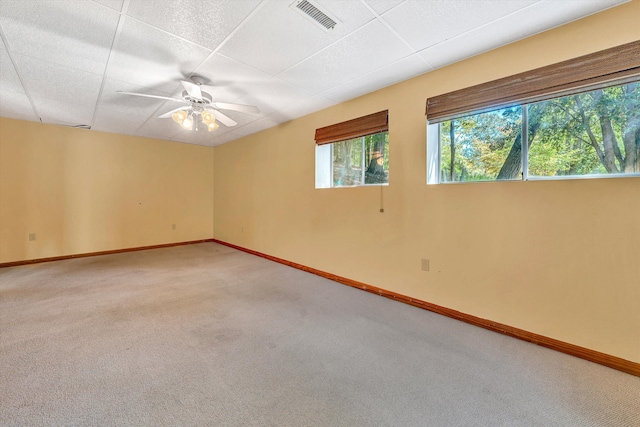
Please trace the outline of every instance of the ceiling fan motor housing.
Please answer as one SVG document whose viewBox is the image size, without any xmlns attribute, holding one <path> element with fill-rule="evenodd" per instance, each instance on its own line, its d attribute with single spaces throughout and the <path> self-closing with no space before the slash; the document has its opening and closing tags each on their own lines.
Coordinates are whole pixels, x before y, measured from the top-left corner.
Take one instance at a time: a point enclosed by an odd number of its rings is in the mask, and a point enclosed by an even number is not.
<svg viewBox="0 0 640 427">
<path fill-rule="evenodd" d="M 212 96 L 209 94 L 205 92 L 201 92 L 201 98 L 197 98 L 190 95 L 189 95 L 187 91 L 183 91 L 181 95 L 184 100 L 197 105 L 210 105 L 212 102 Z"/>
</svg>

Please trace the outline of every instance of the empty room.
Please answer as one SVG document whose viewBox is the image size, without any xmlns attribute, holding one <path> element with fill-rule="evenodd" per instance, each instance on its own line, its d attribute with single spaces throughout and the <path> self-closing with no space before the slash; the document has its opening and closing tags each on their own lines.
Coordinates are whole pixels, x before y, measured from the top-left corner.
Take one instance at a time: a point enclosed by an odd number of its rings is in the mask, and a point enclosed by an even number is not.
<svg viewBox="0 0 640 427">
<path fill-rule="evenodd" d="M 640 0 L 0 0 L 0 426 L 640 426 Z"/>
</svg>

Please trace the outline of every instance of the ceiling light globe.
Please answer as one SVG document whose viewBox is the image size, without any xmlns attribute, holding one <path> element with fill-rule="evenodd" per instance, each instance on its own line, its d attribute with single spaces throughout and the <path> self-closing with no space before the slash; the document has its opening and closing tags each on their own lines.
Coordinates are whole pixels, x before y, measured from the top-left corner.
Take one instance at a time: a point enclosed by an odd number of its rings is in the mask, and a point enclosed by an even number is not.
<svg viewBox="0 0 640 427">
<path fill-rule="evenodd" d="M 193 119 L 190 117 L 188 117 L 184 119 L 184 120 L 181 124 L 182 127 L 188 130 L 191 130 L 193 126 Z"/>
<path fill-rule="evenodd" d="M 183 110 L 182 110 L 172 114 L 172 119 L 177 123 L 182 125 L 184 120 L 187 118 L 187 113 Z"/>
<path fill-rule="evenodd" d="M 213 122 L 208 124 L 207 123 L 207 128 L 209 132 L 213 131 L 219 127 L 219 125 L 217 123 Z"/>
<path fill-rule="evenodd" d="M 203 122 L 208 125 L 213 123 L 215 122 L 215 118 L 211 112 L 205 111 L 201 114 L 202 120 Z"/>
</svg>

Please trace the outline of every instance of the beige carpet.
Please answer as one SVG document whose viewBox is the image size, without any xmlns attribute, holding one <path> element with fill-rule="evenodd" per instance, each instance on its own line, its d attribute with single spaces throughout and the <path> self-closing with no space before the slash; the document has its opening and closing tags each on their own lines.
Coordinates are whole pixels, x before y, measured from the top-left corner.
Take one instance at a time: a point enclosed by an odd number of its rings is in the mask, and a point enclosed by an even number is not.
<svg viewBox="0 0 640 427">
<path fill-rule="evenodd" d="M 0 269 L 0 426 L 90 425 L 155 426 L 640 426 L 640 378 L 636 377 L 450 319 L 212 243 L 201 244 Z"/>
</svg>

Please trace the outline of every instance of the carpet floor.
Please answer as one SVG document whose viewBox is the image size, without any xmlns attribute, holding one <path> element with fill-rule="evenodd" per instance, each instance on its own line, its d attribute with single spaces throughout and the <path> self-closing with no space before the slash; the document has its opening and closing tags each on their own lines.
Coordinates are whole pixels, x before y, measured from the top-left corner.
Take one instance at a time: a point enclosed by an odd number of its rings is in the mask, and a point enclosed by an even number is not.
<svg viewBox="0 0 640 427">
<path fill-rule="evenodd" d="M 640 378 L 454 320 L 213 243 L 200 244 L 77 259 L 0 269 L 0 426 L 86 425 L 91 426 L 631 426 L 640 426 Z"/>
</svg>

